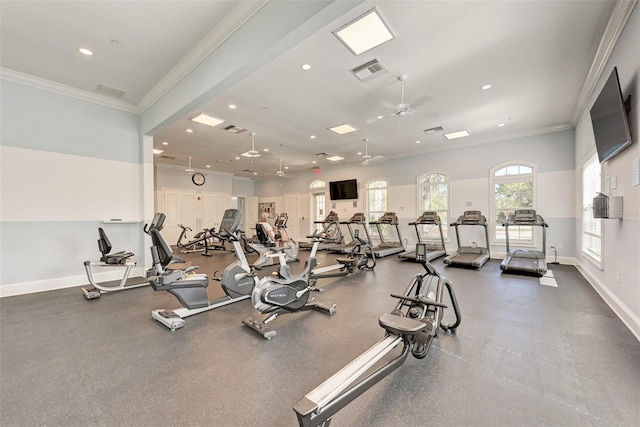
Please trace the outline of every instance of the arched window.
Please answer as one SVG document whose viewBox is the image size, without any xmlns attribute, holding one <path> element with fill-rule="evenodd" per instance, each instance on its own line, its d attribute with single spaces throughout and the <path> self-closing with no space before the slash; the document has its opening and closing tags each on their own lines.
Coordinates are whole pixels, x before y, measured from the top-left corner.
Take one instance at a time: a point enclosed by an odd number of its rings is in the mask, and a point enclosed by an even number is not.
<svg viewBox="0 0 640 427">
<path fill-rule="evenodd" d="M 524 162 L 501 164 L 491 169 L 491 196 L 492 204 L 490 225 L 493 243 L 502 243 L 506 240 L 505 236 L 504 221 L 517 209 L 535 209 L 534 203 L 535 197 L 535 166 Z M 518 244 L 534 244 L 533 237 L 533 230 L 531 226 L 509 227 L 509 241 Z"/>
<path fill-rule="evenodd" d="M 312 219 L 312 224 L 313 222 L 312 230 L 322 230 L 322 224 L 317 224 L 314 222 L 324 220 L 327 213 L 326 210 L 326 183 L 321 180 L 315 180 L 309 185 Z"/>
<path fill-rule="evenodd" d="M 368 221 L 377 221 L 388 209 L 388 184 L 386 180 L 380 179 L 376 179 L 366 184 L 366 216 Z M 372 237 L 378 237 L 378 230 L 376 226 L 370 226 L 369 229 Z M 385 236 L 388 234 L 387 226 L 385 225 L 381 227 Z"/>
<path fill-rule="evenodd" d="M 417 215 L 421 215 L 424 211 L 436 211 L 441 219 L 444 239 L 448 239 L 449 221 L 449 174 L 433 172 L 434 173 L 425 173 L 417 178 L 417 182 L 418 198 L 417 202 L 418 210 Z M 421 228 L 421 232 L 425 234 L 420 238 L 431 239 L 439 241 L 440 237 L 437 227 L 430 226 Z"/>
</svg>

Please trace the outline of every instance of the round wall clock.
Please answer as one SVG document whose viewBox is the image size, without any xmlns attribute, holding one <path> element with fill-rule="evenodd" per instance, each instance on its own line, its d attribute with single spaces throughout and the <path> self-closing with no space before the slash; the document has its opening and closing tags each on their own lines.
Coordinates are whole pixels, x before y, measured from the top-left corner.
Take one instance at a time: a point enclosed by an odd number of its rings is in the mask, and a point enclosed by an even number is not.
<svg viewBox="0 0 640 427">
<path fill-rule="evenodd" d="M 192 176 L 192 181 L 195 185 L 200 186 L 204 184 L 205 182 L 205 176 L 201 173 L 194 173 Z"/>
</svg>

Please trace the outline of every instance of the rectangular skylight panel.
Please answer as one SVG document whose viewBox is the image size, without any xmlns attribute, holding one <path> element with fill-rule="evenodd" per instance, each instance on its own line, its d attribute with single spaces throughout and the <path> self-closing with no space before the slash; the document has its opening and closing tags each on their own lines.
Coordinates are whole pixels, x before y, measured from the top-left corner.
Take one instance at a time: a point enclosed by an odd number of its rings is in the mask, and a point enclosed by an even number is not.
<svg viewBox="0 0 640 427">
<path fill-rule="evenodd" d="M 339 156 L 332 156 L 330 157 L 325 158 L 330 161 L 336 161 L 343 160 L 345 159 Z"/>
<path fill-rule="evenodd" d="M 458 131 L 444 134 L 445 137 L 449 140 L 451 140 L 469 136 L 470 135 L 468 131 L 466 130 L 460 130 L 462 131 Z"/>
<path fill-rule="evenodd" d="M 378 13 L 376 9 L 372 9 L 365 14 L 335 31 L 334 34 L 354 55 L 358 55 L 382 44 L 394 38 L 390 30 Z"/>
<path fill-rule="evenodd" d="M 192 121 L 214 127 L 225 121 L 211 116 L 209 116 L 202 113 L 197 116 L 191 119 Z"/>
<path fill-rule="evenodd" d="M 352 126 L 347 123 L 343 123 L 345 124 L 338 125 L 328 129 L 340 135 L 342 135 L 353 132 L 358 130 L 358 129 Z"/>
</svg>

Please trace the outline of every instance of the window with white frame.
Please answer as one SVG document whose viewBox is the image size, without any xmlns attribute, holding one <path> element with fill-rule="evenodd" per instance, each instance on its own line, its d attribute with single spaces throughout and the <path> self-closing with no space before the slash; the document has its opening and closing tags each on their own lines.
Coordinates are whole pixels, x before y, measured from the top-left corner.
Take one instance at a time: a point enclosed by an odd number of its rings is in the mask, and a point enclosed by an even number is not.
<svg viewBox="0 0 640 427">
<path fill-rule="evenodd" d="M 490 226 L 491 237 L 494 243 L 501 243 L 506 242 L 504 222 L 517 209 L 535 209 L 534 204 L 535 190 L 534 186 L 535 180 L 535 169 L 533 165 L 521 162 L 506 164 L 502 164 L 491 169 L 491 196 L 492 204 Z M 533 245 L 533 226 L 509 226 L 509 239 L 511 243 L 527 245 Z"/>
<path fill-rule="evenodd" d="M 592 206 L 593 200 L 597 193 L 601 191 L 601 167 L 596 153 L 585 161 L 582 166 L 582 253 L 590 259 L 600 266 L 602 255 L 602 234 L 601 219 L 593 218 Z"/>
<path fill-rule="evenodd" d="M 318 224 L 314 222 L 325 220 L 324 219 L 327 213 L 326 210 L 326 183 L 321 180 L 316 180 L 311 183 L 309 187 L 311 204 L 312 220 L 314 223 L 312 229 L 321 231 L 323 228 L 322 224 Z"/>
<path fill-rule="evenodd" d="M 386 180 L 377 179 L 366 184 L 366 217 L 369 222 L 378 220 L 388 210 L 388 184 Z M 372 238 L 379 237 L 377 226 L 372 225 L 368 228 Z M 388 225 L 382 225 L 381 228 L 384 237 L 388 236 Z"/>
<path fill-rule="evenodd" d="M 442 229 L 445 240 L 448 240 L 449 222 L 449 176 L 444 173 L 426 173 L 417 178 L 418 199 L 417 203 L 419 216 L 426 211 L 436 211 L 442 222 Z M 422 239 L 441 241 L 438 228 L 433 226 L 423 226 L 418 228 Z"/>
</svg>

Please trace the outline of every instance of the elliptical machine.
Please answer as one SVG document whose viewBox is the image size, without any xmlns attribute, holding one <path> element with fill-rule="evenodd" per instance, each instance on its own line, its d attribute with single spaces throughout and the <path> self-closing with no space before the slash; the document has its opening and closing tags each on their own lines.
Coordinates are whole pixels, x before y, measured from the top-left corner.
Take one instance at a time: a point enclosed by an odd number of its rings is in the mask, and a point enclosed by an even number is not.
<svg viewBox="0 0 640 427">
<path fill-rule="evenodd" d="M 418 243 L 416 247 L 417 260 L 422 264 L 427 272 L 413 278 L 403 295 L 390 294 L 399 301 L 392 312 L 383 314 L 378 320 L 379 324 L 385 331 L 385 337 L 369 349 L 308 394 L 294 406 L 300 427 L 328 426 L 336 413 L 363 393 L 404 363 L 409 353 L 420 360 L 425 357 L 433 341 L 441 330 L 455 333 L 461 321 L 461 317 L 451 282 L 439 273 L 427 260 L 427 251 L 425 243 Z M 448 306 L 444 302 L 444 289 L 448 290 L 449 298 L 456 319 L 451 323 L 443 323 L 444 311 Z M 384 357 L 402 343 L 402 352 L 394 358 Z M 435 291 L 430 289 L 435 281 Z M 384 359 L 384 363 L 379 362 Z"/>
<path fill-rule="evenodd" d="M 206 289 L 209 283 L 209 277 L 205 274 L 188 275 L 199 267 L 190 267 L 184 271 L 166 269 L 165 260 L 171 255 L 171 249 L 158 230 L 150 230 L 154 246 L 151 249 L 156 271 L 156 276 L 150 278 L 150 284 L 155 291 L 165 290 L 174 295 L 181 303 L 183 307 L 172 310 L 152 310 L 152 318 L 158 321 L 173 331 L 184 326 L 185 322 L 184 318 L 250 298 L 257 281 L 257 279 L 248 263 L 240 245 L 237 235 L 242 213 L 236 209 L 227 209 L 220 225 L 220 236 L 232 243 L 238 260 L 226 267 L 220 278 L 213 278 L 219 281 L 226 295 L 216 300 L 209 301 Z"/>
<path fill-rule="evenodd" d="M 319 240 L 315 240 L 309 257 L 305 262 L 303 270 L 296 276 L 291 273 L 290 266 L 285 263 L 283 253 L 276 254 L 280 260 L 279 276 L 266 276 L 261 279 L 253 290 L 251 298 L 255 309 L 263 315 L 260 319 L 248 318 L 241 322 L 267 339 L 271 339 L 277 333 L 267 325 L 274 320 L 281 314 L 314 309 L 330 315 L 336 311 L 336 304 L 329 305 L 318 302 L 315 298 L 309 299 L 311 292 L 318 291 L 310 277 L 312 269 L 317 265 L 316 256 Z"/>
</svg>

